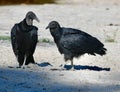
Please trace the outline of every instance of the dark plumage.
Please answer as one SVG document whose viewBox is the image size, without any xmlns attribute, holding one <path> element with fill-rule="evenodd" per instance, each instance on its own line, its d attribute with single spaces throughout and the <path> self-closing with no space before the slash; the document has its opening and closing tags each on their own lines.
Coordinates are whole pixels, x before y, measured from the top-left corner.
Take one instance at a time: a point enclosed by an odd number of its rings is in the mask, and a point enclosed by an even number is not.
<svg viewBox="0 0 120 92">
<path fill-rule="evenodd" d="M 33 26 L 33 21 L 34 19 L 39 22 L 39 21 L 35 14 L 31 11 L 27 13 L 25 18 L 19 23 L 15 24 L 11 30 L 11 40 L 13 51 L 15 55 L 17 58 L 19 65 L 20 68 L 23 64 L 24 67 L 24 64 L 27 65 L 30 63 L 35 63 L 34 59 L 33 54 L 35 50 L 38 39 L 37 30 L 39 29 L 35 26 Z"/>
<path fill-rule="evenodd" d="M 74 57 L 78 57 L 86 53 L 93 55 L 100 54 L 98 55 L 102 55 L 106 54 L 106 50 L 108 49 L 104 48 L 103 42 L 102 44 L 97 38 L 96 38 L 92 36 L 87 33 L 83 32 L 83 31 L 71 28 L 68 28 L 60 27 L 60 24 L 58 22 L 54 21 L 50 22 L 49 25 L 45 28 L 48 29 L 49 27 L 50 31 L 51 35 L 52 35 L 57 46 L 60 53 L 65 55 L 64 56 L 65 61 L 70 60 L 71 60 L 71 64 L 73 67 L 73 59 Z"/>
</svg>

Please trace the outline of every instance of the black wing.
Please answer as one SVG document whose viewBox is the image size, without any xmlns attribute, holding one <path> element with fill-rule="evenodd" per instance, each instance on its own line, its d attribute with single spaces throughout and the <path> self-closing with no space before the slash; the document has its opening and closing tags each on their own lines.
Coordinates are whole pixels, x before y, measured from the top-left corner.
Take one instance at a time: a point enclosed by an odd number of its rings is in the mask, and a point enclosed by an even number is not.
<svg viewBox="0 0 120 92">
<path fill-rule="evenodd" d="M 11 30 L 11 42 L 14 54 L 17 55 L 18 54 L 17 49 L 16 37 L 16 33 L 18 26 L 16 23 Z"/>
<path fill-rule="evenodd" d="M 80 53 L 84 54 L 85 53 L 89 53 L 93 54 L 93 52 L 95 52 L 99 47 L 103 47 L 104 46 L 99 40 L 94 37 L 93 37 L 90 35 L 82 31 L 74 29 L 67 29 L 69 30 L 65 29 L 63 30 L 66 31 L 62 37 L 60 42 L 62 46 L 63 47 L 68 50 L 72 52 L 73 53 Z"/>
<path fill-rule="evenodd" d="M 38 31 L 37 33 L 38 29 L 38 28 L 34 26 L 33 27 L 33 28 L 31 32 L 32 42 L 31 47 L 32 55 L 34 53 L 36 46 L 36 45 L 38 41 Z"/>
<path fill-rule="evenodd" d="M 87 36 L 92 36 L 87 33 L 77 29 L 69 28 L 64 28 L 63 26 L 62 31 L 64 36 L 67 35 L 71 34 L 69 35 L 74 34 L 79 34 Z"/>
</svg>

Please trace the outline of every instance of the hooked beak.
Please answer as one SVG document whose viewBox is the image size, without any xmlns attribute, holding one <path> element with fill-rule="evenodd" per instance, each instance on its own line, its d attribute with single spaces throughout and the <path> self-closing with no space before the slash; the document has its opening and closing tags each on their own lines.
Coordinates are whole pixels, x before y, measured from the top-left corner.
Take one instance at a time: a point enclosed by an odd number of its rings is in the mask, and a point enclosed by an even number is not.
<svg viewBox="0 0 120 92">
<path fill-rule="evenodd" d="M 46 28 L 47 30 L 49 28 L 49 24 Z"/>
<path fill-rule="evenodd" d="M 36 16 L 35 19 L 37 22 L 41 22 L 40 21 Z"/>
</svg>

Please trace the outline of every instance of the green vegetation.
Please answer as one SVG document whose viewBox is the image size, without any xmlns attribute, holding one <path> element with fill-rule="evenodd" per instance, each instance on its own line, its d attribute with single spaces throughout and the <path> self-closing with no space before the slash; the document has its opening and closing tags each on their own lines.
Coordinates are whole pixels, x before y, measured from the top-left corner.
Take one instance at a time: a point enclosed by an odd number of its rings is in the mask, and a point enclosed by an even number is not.
<svg viewBox="0 0 120 92">
<path fill-rule="evenodd" d="M 10 40 L 10 36 L 0 36 L 0 40 Z"/>
<path fill-rule="evenodd" d="M 52 41 L 48 38 L 42 38 L 37 41 L 39 42 L 48 43 L 52 43 Z"/>
<path fill-rule="evenodd" d="M 115 42 L 117 42 L 116 39 L 118 29 L 114 30 L 116 31 L 111 32 L 112 35 L 108 35 L 106 31 L 104 29 L 105 38 L 105 42 L 112 42 L 110 43 Z"/>
<path fill-rule="evenodd" d="M 43 38 L 42 41 L 42 42 L 49 43 L 51 41 L 47 38 Z"/>
<path fill-rule="evenodd" d="M 6 5 L 11 4 L 38 4 L 51 3 L 55 3 L 54 0 L 0 0 L 0 5 L 4 5 L 8 4 Z"/>
<path fill-rule="evenodd" d="M 105 40 L 105 42 L 116 42 L 115 39 L 108 36 Z"/>
<path fill-rule="evenodd" d="M 52 43 L 52 41 L 48 38 L 42 38 L 37 41 L 39 42 L 48 43 Z M 10 40 L 10 36 L 0 36 L 0 40 Z"/>
</svg>

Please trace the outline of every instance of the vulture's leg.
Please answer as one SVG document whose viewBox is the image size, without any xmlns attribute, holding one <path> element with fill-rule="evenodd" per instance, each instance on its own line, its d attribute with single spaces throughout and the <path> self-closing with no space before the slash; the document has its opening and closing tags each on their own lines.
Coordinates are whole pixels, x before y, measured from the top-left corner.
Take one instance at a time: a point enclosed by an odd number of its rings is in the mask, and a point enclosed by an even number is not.
<svg viewBox="0 0 120 92">
<path fill-rule="evenodd" d="M 27 56 L 25 55 L 23 63 L 23 65 L 21 66 L 24 70 L 26 61 Z"/>
<path fill-rule="evenodd" d="M 22 64 L 23 66 L 24 60 L 24 54 L 22 53 L 18 53 L 17 58 L 19 65 L 18 69 L 19 68 L 21 68 Z"/>
<path fill-rule="evenodd" d="M 73 58 L 71 61 L 71 66 L 72 66 L 71 70 L 76 70 L 74 69 Z"/>
</svg>

